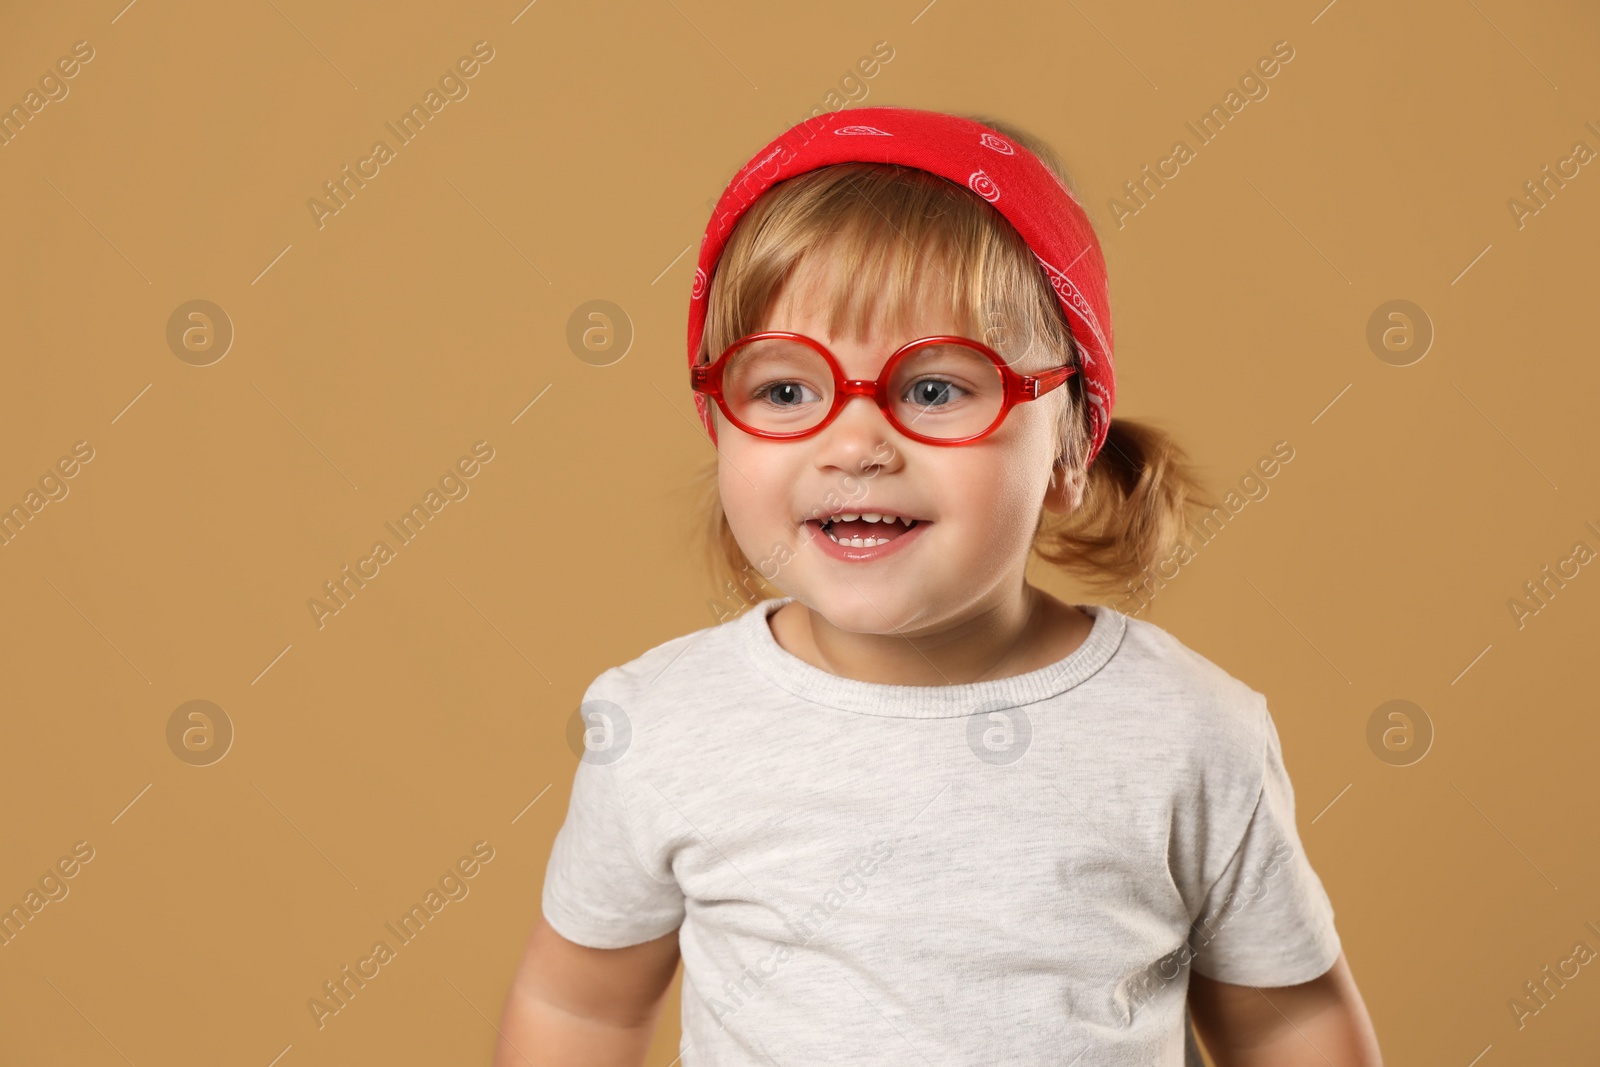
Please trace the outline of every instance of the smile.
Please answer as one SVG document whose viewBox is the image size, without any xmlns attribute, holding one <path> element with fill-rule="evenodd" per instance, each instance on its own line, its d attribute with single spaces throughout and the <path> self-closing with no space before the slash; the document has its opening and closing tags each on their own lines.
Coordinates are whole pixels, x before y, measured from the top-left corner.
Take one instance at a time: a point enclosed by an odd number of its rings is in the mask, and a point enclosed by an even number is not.
<svg viewBox="0 0 1600 1067">
<path fill-rule="evenodd" d="M 836 543 L 858 548 L 873 547 L 887 543 L 903 534 L 916 525 L 917 521 L 909 518 L 869 513 L 859 515 L 846 513 L 834 516 L 822 524 L 821 530 Z"/>
<path fill-rule="evenodd" d="M 864 562 L 880 558 L 917 540 L 930 522 L 907 517 L 873 513 L 846 513 L 835 515 L 823 520 L 811 519 L 804 522 L 803 527 L 824 553 L 834 558 L 852 562 Z"/>
</svg>

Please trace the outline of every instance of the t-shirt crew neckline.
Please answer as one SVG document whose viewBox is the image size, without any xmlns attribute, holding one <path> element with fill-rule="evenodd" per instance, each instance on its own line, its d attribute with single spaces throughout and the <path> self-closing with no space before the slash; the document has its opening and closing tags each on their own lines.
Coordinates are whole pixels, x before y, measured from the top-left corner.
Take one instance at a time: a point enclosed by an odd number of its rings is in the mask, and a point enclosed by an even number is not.
<svg viewBox="0 0 1600 1067">
<path fill-rule="evenodd" d="M 1119 647 L 1127 628 L 1127 617 L 1107 605 L 1073 604 L 1093 617 L 1092 629 L 1079 647 L 1057 662 L 1023 674 L 962 684 L 919 686 L 872 683 L 832 674 L 801 659 L 779 645 L 768 623 L 771 614 L 795 599 L 791 596 L 760 601 L 731 623 L 739 650 L 764 674 L 785 691 L 812 702 L 848 712 L 902 718 L 946 718 L 1028 705 L 1070 690 L 1103 668 Z"/>
</svg>

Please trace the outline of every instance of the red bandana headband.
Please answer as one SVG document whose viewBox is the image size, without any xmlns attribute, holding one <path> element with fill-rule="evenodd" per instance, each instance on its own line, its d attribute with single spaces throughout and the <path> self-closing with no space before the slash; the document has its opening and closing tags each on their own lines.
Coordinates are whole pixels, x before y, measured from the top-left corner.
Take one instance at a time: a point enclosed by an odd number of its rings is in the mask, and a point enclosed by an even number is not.
<svg viewBox="0 0 1600 1067">
<path fill-rule="evenodd" d="M 925 170 L 971 190 L 993 205 L 1025 240 L 1050 280 L 1080 350 L 1091 437 L 1088 460 L 1094 459 L 1105 440 L 1115 393 L 1111 325 L 1105 262 L 1090 221 L 1075 197 L 1033 153 L 980 123 L 953 115 L 904 107 L 876 106 L 835 111 L 806 120 L 780 135 L 737 172 L 720 198 L 704 236 L 693 281 L 688 322 L 688 359 L 692 368 L 700 346 L 707 310 L 708 282 L 726 242 L 740 217 L 769 187 L 804 172 L 844 162 L 874 162 L 898 164 Z M 715 443 L 709 398 L 699 391 L 692 393 L 702 421 Z"/>
</svg>

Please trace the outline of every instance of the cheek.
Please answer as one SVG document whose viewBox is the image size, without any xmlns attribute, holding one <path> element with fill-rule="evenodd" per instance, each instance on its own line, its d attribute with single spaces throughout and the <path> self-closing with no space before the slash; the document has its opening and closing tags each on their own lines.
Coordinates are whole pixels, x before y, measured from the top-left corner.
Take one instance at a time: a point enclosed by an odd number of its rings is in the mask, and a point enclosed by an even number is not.
<svg viewBox="0 0 1600 1067">
<path fill-rule="evenodd" d="M 725 460 L 719 466 L 718 482 L 721 504 L 729 522 L 736 534 L 749 525 L 749 517 L 757 506 L 749 486 L 730 463 Z"/>
<path fill-rule="evenodd" d="M 988 517 L 986 523 L 992 538 L 1010 543 L 1030 538 L 1037 523 L 1039 503 L 1019 472 L 1011 471 L 996 476 L 984 513 Z"/>
<path fill-rule="evenodd" d="M 945 482 L 949 492 L 941 493 L 942 510 L 948 515 L 961 518 L 973 543 L 980 542 L 992 549 L 999 544 L 1012 546 L 1029 544 L 1036 526 L 1042 502 L 1043 474 L 1036 480 L 1030 472 L 1045 469 L 1047 463 L 1040 448 L 1009 447 L 990 455 L 977 455 L 950 472 Z"/>
<path fill-rule="evenodd" d="M 1032 493 L 1027 483 L 1020 460 L 996 457 L 988 461 L 962 465 L 961 469 L 951 471 L 946 483 L 949 491 L 941 493 L 943 509 L 952 516 L 980 519 L 979 528 L 999 531 L 1014 525 L 1027 513 L 1032 511 Z M 1032 517 L 1030 513 L 1027 518 L 1031 529 Z"/>
<path fill-rule="evenodd" d="M 769 449 L 730 448 L 719 453 L 718 482 L 723 508 L 736 535 L 741 538 L 767 534 L 772 526 L 787 526 L 792 504 L 781 488 L 793 482 L 786 470 L 786 460 Z"/>
</svg>

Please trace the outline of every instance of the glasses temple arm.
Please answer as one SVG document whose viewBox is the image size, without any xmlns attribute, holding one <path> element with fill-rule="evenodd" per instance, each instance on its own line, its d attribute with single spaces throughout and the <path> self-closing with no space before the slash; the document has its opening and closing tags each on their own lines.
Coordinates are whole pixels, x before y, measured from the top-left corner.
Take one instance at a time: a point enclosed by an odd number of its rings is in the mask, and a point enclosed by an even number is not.
<svg viewBox="0 0 1600 1067">
<path fill-rule="evenodd" d="M 1023 378 L 1026 393 L 1030 399 L 1036 399 L 1063 384 L 1072 374 L 1076 373 L 1077 368 L 1072 366 L 1063 366 L 1037 375 L 1027 376 Z"/>
</svg>

